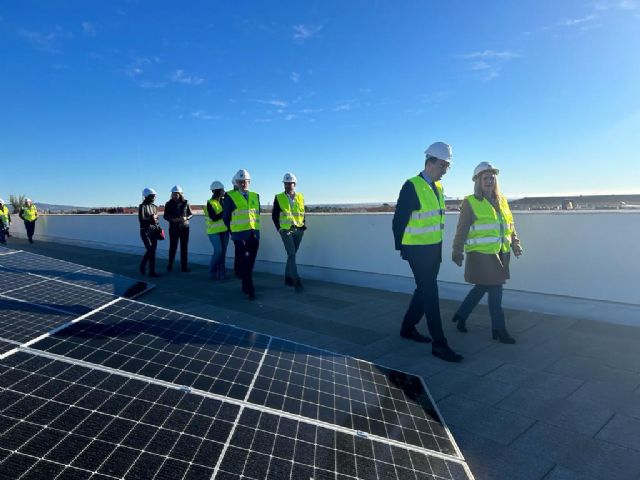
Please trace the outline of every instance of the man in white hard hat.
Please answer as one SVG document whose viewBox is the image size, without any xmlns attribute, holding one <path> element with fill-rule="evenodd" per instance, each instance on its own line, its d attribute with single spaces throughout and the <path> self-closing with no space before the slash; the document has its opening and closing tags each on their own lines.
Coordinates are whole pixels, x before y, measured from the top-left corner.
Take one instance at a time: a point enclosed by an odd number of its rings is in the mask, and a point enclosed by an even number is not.
<svg viewBox="0 0 640 480">
<path fill-rule="evenodd" d="M 238 187 L 237 191 L 228 192 L 223 203 L 223 221 L 231 232 L 231 238 L 234 243 L 237 262 L 236 272 L 242 280 L 242 292 L 246 294 L 250 300 L 255 300 L 255 288 L 252 274 L 259 246 L 260 234 L 260 200 L 258 194 L 249 190 L 251 176 L 247 170 L 242 169 L 237 172 L 235 177 Z"/>
<path fill-rule="evenodd" d="M 6 238 L 9 234 L 9 228 L 11 221 L 11 219 L 8 208 L 5 204 L 4 200 L 0 198 L 0 244 L 6 244 Z"/>
<path fill-rule="evenodd" d="M 211 183 L 210 188 L 212 194 L 211 198 L 207 201 L 205 211 L 205 221 L 206 231 L 213 248 L 213 253 L 210 264 L 210 278 L 217 280 L 226 280 L 226 275 L 225 260 L 227 247 L 229 239 L 229 231 L 223 220 L 223 205 L 225 194 L 224 186 L 221 182 L 217 180 Z"/>
<path fill-rule="evenodd" d="M 171 190 L 171 198 L 165 205 L 163 217 L 169 224 L 169 239 L 170 239 L 167 271 L 172 271 L 178 244 L 180 244 L 180 255 L 181 271 L 186 273 L 190 272 L 188 265 L 188 244 L 190 231 L 189 222 L 193 215 L 188 201 L 186 200 L 181 186 L 175 185 Z"/>
<path fill-rule="evenodd" d="M 35 224 L 37 220 L 38 216 L 37 208 L 30 198 L 26 198 L 24 201 L 24 205 L 20 208 L 19 212 L 19 216 L 24 222 L 25 228 L 29 242 L 34 244 L 33 237 L 35 229 Z"/>
<path fill-rule="evenodd" d="M 406 181 L 401 189 L 392 223 L 396 250 L 400 250 L 402 258 L 408 261 L 416 283 L 416 288 L 402 324 L 400 333 L 401 337 L 419 342 L 428 343 L 432 341 L 432 355 L 450 362 L 459 362 L 464 358 L 449 347 L 442 328 L 437 280 L 442 257 L 442 245 L 445 217 L 445 206 L 443 190 L 440 180 L 451 166 L 452 154 L 451 147 L 443 142 L 435 142 L 425 151 L 426 157 L 423 171 Z M 416 326 L 425 315 L 431 338 L 419 333 Z"/>
<path fill-rule="evenodd" d="M 296 255 L 303 237 L 305 229 L 306 231 L 304 198 L 302 194 L 296 191 L 297 179 L 295 175 L 288 172 L 283 176 L 284 192 L 280 193 L 275 196 L 273 204 L 272 217 L 273 222 L 281 237 L 287 254 L 287 261 L 285 271 L 285 284 L 294 287 L 296 292 L 302 292 L 304 288 L 298 274 L 296 262 Z"/>
</svg>

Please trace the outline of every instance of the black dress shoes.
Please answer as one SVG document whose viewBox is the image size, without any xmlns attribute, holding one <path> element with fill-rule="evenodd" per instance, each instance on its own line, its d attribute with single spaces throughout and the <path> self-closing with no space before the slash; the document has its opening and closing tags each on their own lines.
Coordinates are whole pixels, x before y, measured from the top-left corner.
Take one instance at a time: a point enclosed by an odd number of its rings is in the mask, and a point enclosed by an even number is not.
<svg viewBox="0 0 640 480">
<path fill-rule="evenodd" d="M 455 352 L 447 346 L 445 347 L 434 347 L 432 350 L 432 355 L 441 359 L 445 361 L 455 363 L 459 362 L 463 360 L 463 356 Z"/>
<path fill-rule="evenodd" d="M 494 340 L 498 339 L 501 343 L 508 344 L 515 344 L 516 340 L 510 336 L 506 329 L 504 330 L 492 330 L 492 337 Z"/>
<path fill-rule="evenodd" d="M 425 343 L 429 343 L 432 341 L 430 337 L 421 334 L 415 329 L 408 331 L 401 331 L 399 335 L 403 338 L 413 340 L 417 342 Z"/>
<path fill-rule="evenodd" d="M 289 286 L 294 287 L 294 282 L 292 278 L 290 277 L 285 277 L 285 282 L 284 280 L 285 285 Z"/>
<path fill-rule="evenodd" d="M 463 333 L 467 333 L 469 331 L 466 327 L 466 319 L 461 319 L 458 315 L 454 315 L 452 319 L 453 323 L 457 323 L 456 327 L 459 332 Z"/>
</svg>

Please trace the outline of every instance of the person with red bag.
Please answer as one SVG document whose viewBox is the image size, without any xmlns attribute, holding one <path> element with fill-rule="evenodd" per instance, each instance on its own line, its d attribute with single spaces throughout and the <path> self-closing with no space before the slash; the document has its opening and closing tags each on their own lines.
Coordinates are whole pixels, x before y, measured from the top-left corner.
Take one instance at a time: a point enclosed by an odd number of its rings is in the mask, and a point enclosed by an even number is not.
<svg viewBox="0 0 640 480">
<path fill-rule="evenodd" d="M 164 239 L 164 235 L 161 227 L 158 221 L 157 207 L 154 203 L 156 196 L 156 192 L 153 188 L 146 187 L 142 193 L 144 200 L 139 206 L 138 216 L 140 225 L 140 235 L 146 251 L 142 259 L 140 266 L 140 273 L 145 276 L 147 263 L 149 264 L 149 277 L 162 277 L 155 271 L 157 243 L 159 239 Z"/>
</svg>

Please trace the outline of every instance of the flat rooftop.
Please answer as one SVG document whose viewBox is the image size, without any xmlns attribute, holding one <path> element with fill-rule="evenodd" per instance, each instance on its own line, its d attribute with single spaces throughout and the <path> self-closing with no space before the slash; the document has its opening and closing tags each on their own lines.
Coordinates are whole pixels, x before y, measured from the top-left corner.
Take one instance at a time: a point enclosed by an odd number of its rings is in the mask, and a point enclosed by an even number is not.
<svg viewBox="0 0 640 480">
<path fill-rule="evenodd" d="M 255 273 L 257 300 L 251 303 L 240 292 L 239 280 L 209 281 L 206 267 L 193 264 L 191 273 L 174 272 L 154 280 L 156 288 L 140 297 L 142 301 L 345 354 L 423 376 L 476 479 L 640 479 L 640 328 L 519 310 L 505 310 L 509 329 L 518 342 L 511 346 L 492 341 L 487 307 L 480 304 L 468 321 L 469 334 L 458 333 L 449 321 L 459 302 L 441 300 L 444 327 L 451 346 L 466 357 L 462 364 L 448 364 L 430 355 L 430 346 L 401 339 L 397 331 L 410 297 L 404 294 L 319 281 L 305 281 L 306 292 L 299 294 L 284 286 L 282 276 Z M 137 278 L 140 256 L 40 241 L 32 245 L 21 239 L 11 238 L 7 247 L 25 250 Z M 159 271 L 164 273 L 165 260 L 158 259 Z M 418 327 L 426 333 L 424 321 Z"/>
</svg>

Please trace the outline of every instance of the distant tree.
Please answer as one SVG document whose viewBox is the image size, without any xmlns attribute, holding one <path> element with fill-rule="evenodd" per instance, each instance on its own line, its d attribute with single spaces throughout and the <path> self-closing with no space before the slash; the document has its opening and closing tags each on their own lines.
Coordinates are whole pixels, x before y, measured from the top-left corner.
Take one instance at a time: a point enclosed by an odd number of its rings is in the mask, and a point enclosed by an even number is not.
<svg viewBox="0 0 640 480">
<path fill-rule="evenodd" d="M 23 194 L 19 194 L 21 195 L 10 195 L 9 197 L 9 201 L 13 209 L 13 213 L 19 213 L 19 211 L 22 205 L 24 205 L 24 202 L 27 197 Z"/>
</svg>

